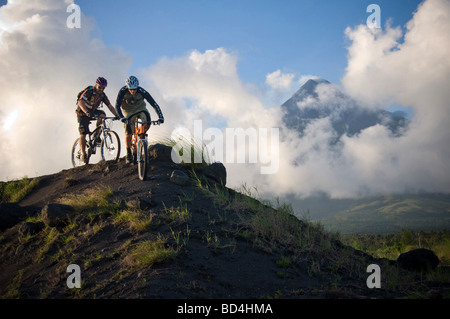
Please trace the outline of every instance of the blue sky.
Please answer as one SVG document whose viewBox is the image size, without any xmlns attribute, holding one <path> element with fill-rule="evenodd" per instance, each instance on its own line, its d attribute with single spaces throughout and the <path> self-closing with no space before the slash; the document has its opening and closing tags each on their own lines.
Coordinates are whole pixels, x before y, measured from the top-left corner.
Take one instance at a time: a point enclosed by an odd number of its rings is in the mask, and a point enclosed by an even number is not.
<svg viewBox="0 0 450 319">
<path fill-rule="evenodd" d="M 97 28 L 92 35 L 100 38 L 109 46 L 119 46 L 132 55 L 134 62 L 130 71 L 153 64 L 163 56 L 171 58 L 184 55 L 194 49 L 202 52 L 206 50 L 224 47 L 238 56 L 238 71 L 243 81 L 258 84 L 264 83 L 265 75 L 278 69 L 297 74 L 316 75 L 338 84 L 345 70 L 347 61 L 347 41 L 344 34 L 345 28 L 365 23 L 370 13 L 365 12 L 370 3 L 377 3 L 381 9 L 382 28 L 390 18 L 393 26 L 404 27 L 421 0 L 391 0 L 385 1 L 365 0 L 322 1 L 312 0 L 170 0 L 159 1 L 137 0 L 132 2 L 103 0 L 79 0 L 74 2 L 79 5 L 84 15 L 94 18 Z"/>
</svg>

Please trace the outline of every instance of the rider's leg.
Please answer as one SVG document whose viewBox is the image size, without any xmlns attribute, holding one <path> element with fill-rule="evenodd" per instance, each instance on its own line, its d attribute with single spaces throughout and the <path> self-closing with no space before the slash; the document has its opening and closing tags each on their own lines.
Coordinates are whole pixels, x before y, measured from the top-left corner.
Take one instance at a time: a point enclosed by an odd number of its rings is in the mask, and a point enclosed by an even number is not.
<svg viewBox="0 0 450 319">
<path fill-rule="evenodd" d="M 79 141 L 80 147 L 81 150 L 83 155 L 87 154 L 86 153 L 86 136 L 87 135 L 84 134 L 80 135 Z"/>
<path fill-rule="evenodd" d="M 99 116 L 99 118 L 97 120 L 96 125 L 97 127 L 101 125 L 102 123 L 102 119 L 106 117 L 106 113 L 100 110 L 96 110 L 95 113 L 95 114 Z"/>
<path fill-rule="evenodd" d="M 149 129 L 150 127 L 149 121 L 150 123 L 151 119 L 150 115 L 147 110 L 146 112 L 142 113 L 141 114 L 141 118 L 146 124 L 143 125 L 143 130 L 145 134 Z"/>
<path fill-rule="evenodd" d="M 79 143 L 82 154 L 81 160 L 84 161 L 86 160 L 86 136 L 85 134 L 81 134 L 79 138 Z"/>
<path fill-rule="evenodd" d="M 131 149 L 131 146 L 133 134 L 126 134 L 125 143 L 127 149 Z"/>
<path fill-rule="evenodd" d="M 90 122 L 88 117 L 78 115 L 79 131 L 80 135 L 79 139 L 79 143 L 82 154 L 82 160 L 85 161 L 86 157 L 86 134 L 89 133 L 89 122 Z"/>
<path fill-rule="evenodd" d="M 129 125 L 125 125 L 125 144 L 127 153 L 126 158 L 126 163 L 130 163 L 133 161 L 133 157 L 131 149 L 133 135 L 133 131 L 131 126 Z"/>
</svg>

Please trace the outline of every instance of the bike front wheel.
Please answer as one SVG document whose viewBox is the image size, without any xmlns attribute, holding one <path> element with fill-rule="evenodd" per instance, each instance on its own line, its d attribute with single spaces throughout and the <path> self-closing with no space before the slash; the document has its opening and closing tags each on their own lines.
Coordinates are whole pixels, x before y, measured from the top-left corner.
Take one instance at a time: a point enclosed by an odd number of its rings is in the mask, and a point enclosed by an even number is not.
<svg viewBox="0 0 450 319">
<path fill-rule="evenodd" d="M 101 147 L 101 151 L 102 159 L 106 161 L 110 160 L 114 160 L 116 161 L 118 160 L 120 156 L 121 146 L 119 137 L 117 133 L 113 131 L 109 131 L 105 136 L 106 137 L 102 140 Z"/>
<path fill-rule="evenodd" d="M 142 142 L 143 143 L 139 143 L 138 150 L 139 154 L 138 159 L 139 157 L 138 166 L 138 171 L 139 179 L 143 181 L 145 181 L 147 177 L 148 164 L 147 157 L 147 152 L 148 152 L 146 143 Z"/>
</svg>

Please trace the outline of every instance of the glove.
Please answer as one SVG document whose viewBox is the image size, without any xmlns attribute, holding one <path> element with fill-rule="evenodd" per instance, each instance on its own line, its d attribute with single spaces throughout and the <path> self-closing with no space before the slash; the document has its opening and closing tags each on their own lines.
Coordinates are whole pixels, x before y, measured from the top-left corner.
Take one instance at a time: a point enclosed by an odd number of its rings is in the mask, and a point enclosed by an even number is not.
<svg viewBox="0 0 450 319">
<path fill-rule="evenodd" d="M 95 116 L 90 112 L 87 112 L 86 115 L 87 117 L 92 118 Z"/>
<path fill-rule="evenodd" d="M 124 117 L 123 117 L 120 119 L 123 123 L 128 124 L 128 120 Z"/>
<path fill-rule="evenodd" d="M 164 123 L 164 119 L 162 116 L 160 119 L 159 117 L 159 121 L 158 119 L 159 123 L 162 123 L 160 124 Z"/>
</svg>

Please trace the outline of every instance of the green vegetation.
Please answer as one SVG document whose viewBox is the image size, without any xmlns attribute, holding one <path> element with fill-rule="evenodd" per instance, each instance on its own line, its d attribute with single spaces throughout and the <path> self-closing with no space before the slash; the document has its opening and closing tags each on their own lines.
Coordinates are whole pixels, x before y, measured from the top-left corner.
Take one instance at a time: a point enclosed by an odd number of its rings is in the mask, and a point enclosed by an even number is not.
<svg viewBox="0 0 450 319">
<path fill-rule="evenodd" d="M 146 240 L 138 243 L 134 245 L 128 255 L 124 258 L 124 262 L 127 266 L 131 267 L 135 267 L 139 269 L 150 267 L 157 263 L 162 263 L 166 261 L 169 261 L 175 258 L 177 254 L 177 251 L 171 248 L 165 248 L 166 239 L 159 237 L 154 241 Z"/>
<path fill-rule="evenodd" d="M 144 231 L 152 225 L 153 215 L 144 213 L 141 209 L 127 209 L 117 213 L 115 216 L 115 223 L 121 223 L 125 222 L 129 223 L 130 227 L 131 228 L 137 231 Z"/>
<path fill-rule="evenodd" d="M 306 198 L 301 200 L 292 198 L 286 201 L 293 203 L 293 207 L 297 209 L 308 209 L 312 214 L 312 219 L 320 221 L 328 230 L 338 231 L 342 234 L 367 234 L 400 232 L 404 229 L 421 230 L 429 230 L 450 229 L 450 194 L 424 193 L 420 194 L 399 194 L 349 199 L 331 199 L 325 195 Z"/>
<path fill-rule="evenodd" d="M 176 207 L 170 206 L 172 207 L 166 207 L 166 206 L 163 202 L 163 215 L 168 223 L 180 223 L 178 224 L 184 223 L 190 220 L 191 216 L 191 214 L 188 209 L 186 204 L 183 204 L 180 198 L 180 205 Z"/>
<path fill-rule="evenodd" d="M 29 179 L 31 178 L 24 177 L 23 179 L 6 182 L 0 182 L 0 202 L 11 202 L 15 203 L 20 201 L 27 195 L 39 184 L 40 180 L 37 178 Z"/>
<path fill-rule="evenodd" d="M 117 212 L 121 207 L 119 203 L 115 203 L 110 201 L 110 199 L 114 193 L 111 188 L 107 187 L 102 188 L 98 188 L 92 189 L 83 194 L 79 194 L 70 196 L 62 199 L 59 201 L 63 204 L 69 205 L 73 207 L 77 213 L 83 213 L 88 215 L 92 214 L 97 215 L 108 214 L 113 212 Z"/>
<path fill-rule="evenodd" d="M 400 254 L 416 248 L 426 248 L 434 251 L 440 260 L 440 266 L 450 266 L 450 230 L 428 231 L 423 231 L 403 230 L 400 232 L 385 234 L 355 234 L 342 236 L 342 242 L 356 249 L 361 250 L 375 257 L 396 260 Z"/>
</svg>

